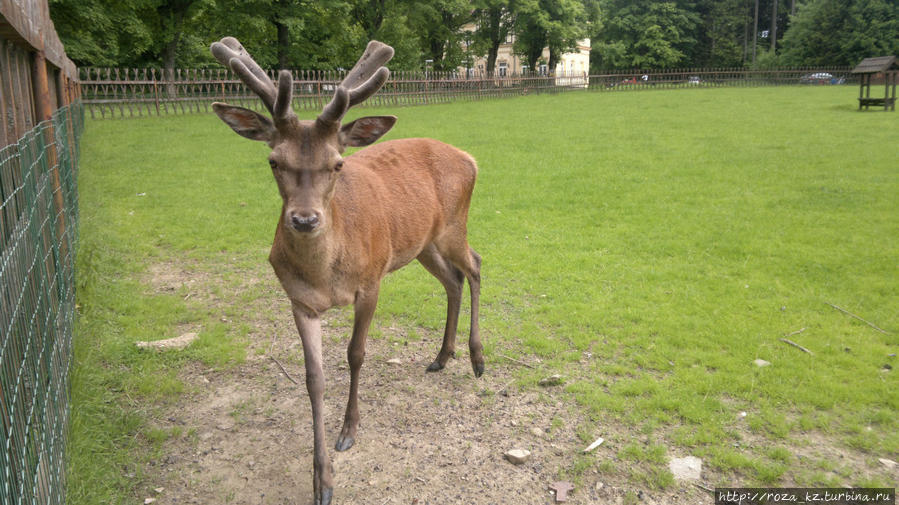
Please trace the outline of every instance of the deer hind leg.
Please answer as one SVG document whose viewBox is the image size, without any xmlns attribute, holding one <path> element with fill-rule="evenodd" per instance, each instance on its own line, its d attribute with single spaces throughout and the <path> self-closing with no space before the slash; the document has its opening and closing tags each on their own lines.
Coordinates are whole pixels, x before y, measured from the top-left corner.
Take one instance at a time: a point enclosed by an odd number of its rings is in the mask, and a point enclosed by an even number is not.
<svg viewBox="0 0 899 505">
<path fill-rule="evenodd" d="M 468 279 L 471 298 L 471 321 L 469 342 L 470 358 L 475 376 L 479 377 L 483 374 L 485 367 L 485 361 L 483 355 L 483 348 L 479 334 L 479 307 L 481 258 L 467 243 L 464 238 L 449 241 L 442 246 L 438 244 L 442 257 L 454 265 Z"/>
<path fill-rule="evenodd" d="M 447 315 L 442 346 L 435 360 L 428 366 L 427 371 L 432 372 L 442 370 L 450 357 L 455 357 L 455 342 L 463 288 L 465 277 L 463 273 L 439 253 L 432 243 L 424 249 L 417 258 L 424 267 L 441 282 L 447 292 Z"/>
<path fill-rule="evenodd" d="M 458 266 L 464 273 L 469 282 L 471 298 L 471 322 L 469 344 L 471 362 L 475 376 L 479 377 L 484 373 L 485 367 L 485 361 L 483 355 L 483 348 L 479 334 L 479 306 L 481 258 L 475 251 L 466 245 L 467 253 L 464 258 L 468 260 L 467 264 L 459 264 Z"/>
</svg>

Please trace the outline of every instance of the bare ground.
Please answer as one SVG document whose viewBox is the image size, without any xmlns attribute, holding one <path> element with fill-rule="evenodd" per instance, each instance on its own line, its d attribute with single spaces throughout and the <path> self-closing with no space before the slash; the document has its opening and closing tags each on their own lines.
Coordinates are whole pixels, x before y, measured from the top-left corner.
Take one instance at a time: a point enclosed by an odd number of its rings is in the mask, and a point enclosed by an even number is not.
<svg viewBox="0 0 899 505">
<path fill-rule="evenodd" d="M 487 372 L 479 380 L 473 377 L 465 341 L 458 342 L 458 357 L 439 373 L 424 372 L 439 348 L 441 334 L 419 328 L 425 339 L 406 340 L 403 328 L 381 328 L 383 338 L 369 339 L 360 392 L 361 423 L 355 445 L 348 452 L 337 453 L 329 446 L 334 469 L 334 504 L 502 504 L 519 505 L 555 503 L 548 485 L 564 478 L 576 483 L 567 503 L 712 504 L 709 488 L 722 477 L 705 470 L 699 483 L 678 482 L 664 491 L 641 488 L 628 480 L 630 463 L 617 459 L 618 446 L 640 436 L 627 426 L 589 426 L 559 386 L 522 391 L 515 384 L 515 369 L 525 365 L 499 356 L 488 356 Z M 193 366 L 181 373 L 187 392 L 179 403 L 159 416 L 157 428 L 178 428 L 182 435 L 166 442 L 161 458 L 153 461 L 145 497 L 154 497 L 156 504 L 308 504 L 312 502 L 312 454 L 311 413 L 305 389 L 301 347 L 288 306 L 273 276 L 258 270 L 225 290 L 260 290 L 263 294 L 241 310 L 251 329 L 246 362 L 225 371 Z M 344 350 L 350 329 L 346 312 L 331 311 L 324 323 L 325 421 L 331 445 L 341 429 L 349 380 Z M 155 292 L 187 288 L 192 301 L 215 307 L 236 303 L 215 294 L 223 284 L 216 276 L 196 271 L 193 267 L 164 264 L 151 267 L 147 281 Z M 587 444 L 577 434 L 578 430 L 608 440 L 591 454 L 586 469 L 572 470 L 585 458 L 580 453 Z M 528 462 L 515 466 L 504 459 L 503 454 L 514 447 L 531 451 Z M 612 461 L 614 470 L 601 469 L 602 461 Z"/>
</svg>

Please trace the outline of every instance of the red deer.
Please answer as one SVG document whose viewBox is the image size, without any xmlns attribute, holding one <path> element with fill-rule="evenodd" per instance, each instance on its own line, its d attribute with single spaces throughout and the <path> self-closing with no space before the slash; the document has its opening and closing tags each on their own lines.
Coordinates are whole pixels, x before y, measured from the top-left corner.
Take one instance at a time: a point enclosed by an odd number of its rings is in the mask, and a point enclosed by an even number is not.
<svg viewBox="0 0 899 505">
<path fill-rule="evenodd" d="M 313 487 L 315 505 L 325 505 L 331 502 L 333 485 L 331 463 L 324 443 L 321 313 L 334 306 L 354 304 L 354 324 L 347 352 L 351 381 L 344 421 L 335 449 L 342 452 L 353 446 L 359 421 L 358 388 L 368 329 L 376 308 L 381 278 L 416 259 L 443 284 L 448 296 L 447 315 L 441 349 L 427 371 L 440 371 L 455 353 L 455 339 L 464 282 L 468 280 L 471 298 L 470 357 L 475 376 L 484 373 L 484 360 L 478 327 L 481 258 L 467 242 L 467 216 L 477 172 L 475 160 L 463 151 L 433 139 L 407 139 L 386 141 L 342 158 L 345 148 L 369 146 L 387 132 L 397 120 L 394 116 L 364 117 L 341 126 L 341 121 L 348 109 L 372 96 L 388 80 L 389 70 L 383 66 L 393 55 L 392 47 L 372 40 L 359 60 L 337 87 L 332 98 L 315 120 L 300 120 L 291 107 L 293 83 L 290 71 L 281 70 L 275 84 L 234 37 L 225 37 L 210 48 L 217 60 L 234 71 L 262 100 L 272 119 L 245 108 L 219 103 L 212 104 L 216 114 L 240 136 L 269 143 L 269 161 L 283 204 L 269 260 L 289 300 L 304 352 L 307 388 L 311 403 L 314 441 Z"/>
</svg>

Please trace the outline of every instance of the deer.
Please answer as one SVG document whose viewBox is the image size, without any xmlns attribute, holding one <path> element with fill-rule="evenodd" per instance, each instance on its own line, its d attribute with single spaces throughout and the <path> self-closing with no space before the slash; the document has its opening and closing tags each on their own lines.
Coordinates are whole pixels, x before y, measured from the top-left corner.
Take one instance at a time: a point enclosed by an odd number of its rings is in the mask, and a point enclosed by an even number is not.
<svg viewBox="0 0 899 505">
<path fill-rule="evenodd" d="M 336 87 L 333 96 L 314 120 L 300 120 L 292 108 L 293 79 L 290 71 L 280 70 L 276 82 L 258 65 L 236 38 L 226 37 L 211 45 L 211 52 L 219 62 L 233 71 L 261 100 L 271 117 L 241 107 L 215 102 L 212 106 L 214 113 L 239 136 L 267 143 L 271 150 L 267 159 L 283 202 L 268 261 L 287 296 L 302 345 L 306 375 L 305 380 L 312 411 L 314 505 L 329 505 L 333 496 L 333 472 L 325 442 L 323 411 L 322 314 L 332 307 L 354 305 L 353 330 L 346 350 L 351 380 L 344 419 L 334 450 L 346 451 L 354 445 L 360 418 L 358 392 L 367 336 L 377 304 L 381 280 L 390 273 L 416 260 L 446 288 L 447 312 L 441 348 L 426 370 L 433 373 L 443 369 L 455 354 L 455 341 L 464 284 L 469 281 L 470 307 L 469 355 L 475 378 L 484 374 L 485 362 L 478 327 L 481 258 L 469 245 L 467 237 L 468 214 L 478 169 L 475 159 L 464 151 L 431 138 L 396 139 L 373 144 L 395 125 L 396 116 L 369 116 L 341 124 L 347 110 L 374 95 L 389 79 L 389 71 L 385 65 L 393 56 L 393 47 L 377 41 L 370 41 L 361 57 Z M 347 147 L 366 147 L 344 157 Z"/>
</svg>

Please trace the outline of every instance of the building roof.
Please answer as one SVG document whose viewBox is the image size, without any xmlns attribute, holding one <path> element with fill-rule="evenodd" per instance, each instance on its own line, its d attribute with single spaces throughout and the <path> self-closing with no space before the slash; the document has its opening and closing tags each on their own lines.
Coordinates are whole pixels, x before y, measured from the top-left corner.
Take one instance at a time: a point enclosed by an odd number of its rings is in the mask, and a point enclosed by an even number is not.
<svg viewBox="0 0 899 505">
<path fill-rule="evenodd" d="M 851 72 L 853 74 L 858 74 L 882 72 L 888 70 L 899 70 L 899 65 L 897 65 L 896 56 L 884 56 L 880 57 L 867 58 L 861 61 Z"/>
</svg>

